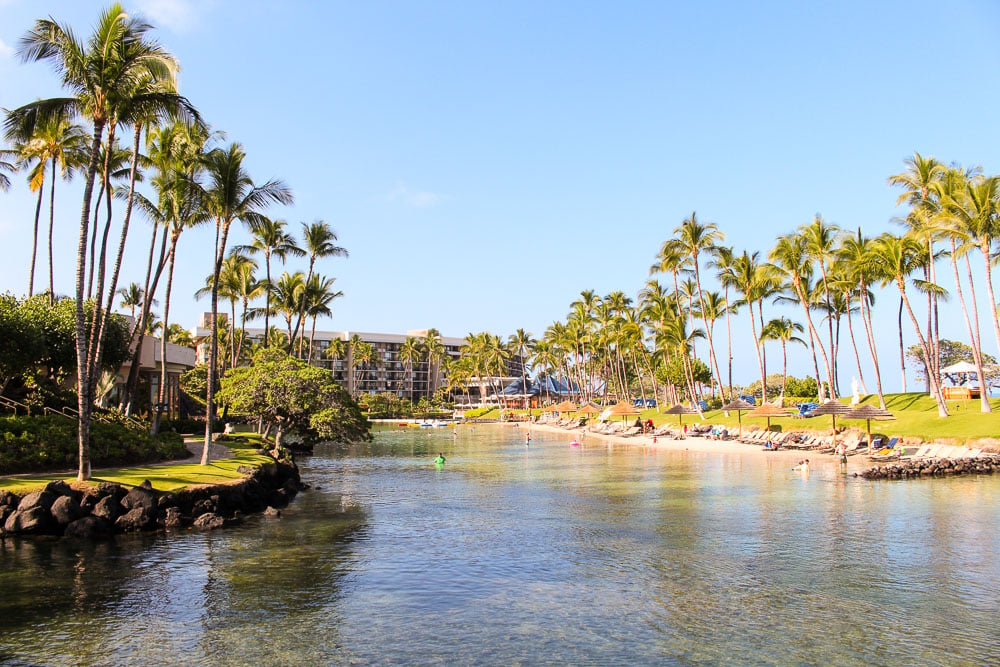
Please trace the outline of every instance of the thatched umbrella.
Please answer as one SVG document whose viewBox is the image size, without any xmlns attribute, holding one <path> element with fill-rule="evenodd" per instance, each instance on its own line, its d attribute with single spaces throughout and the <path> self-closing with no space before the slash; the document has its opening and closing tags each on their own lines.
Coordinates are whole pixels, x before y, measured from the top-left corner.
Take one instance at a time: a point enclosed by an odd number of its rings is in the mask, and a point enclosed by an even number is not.
<svg viewBox="0 0 1000 667">
<path fill-rule="evenodd" d="M 678 426 L 682 425 L 682 416 L 685 414 L 696 414 L 695 410 L 682 404 L 675 404 L 663 412 L 663 414 L 674 414 L 678 415 Z"/>
<path fill-rule="evenodd" d="M 894 414 L 870 404 L 864 404 L 853 409 L 841 416 L 845 419 L 862 419 L 866 421 L 867 443 L 871 447 L 871 430 L 870 423 L 872 419 L 881 420 L 886 420 L 895 419 Z"/>
<path fill-rule="evenodd" d="M 762 417 L 766 418 L 767 427 L 767 431 L 770 432 L 770 419 L 773 417 L 786 417 L 790 416 L 787 410 L 769 403 L 765 403 L 748 413 L 748 417 Z M 770 434 L 767 439 L 770 441 Z"/>
<path fill-rule="evenodd" d="M 608 416 L 623 416 L 623 422 L 625 422 L 628 416 L 640 415 L 640 411 L 630 403 L 626 401 L 621 401 L 612 407 Z"/>
<path fill-rule="evenodd" d="M 553 408 L 553 410 L 561 413 L 566 412 L 571 412 L 576 411 L 577 407 L 576 404 L 571 401 L 566 400 L 560 403 Z"/>
<path fill-rule="evenodd" d="M 832 434 L 833 440 L 832 444 L 836 449 L 836 415 L 843 415 L 852 411 L 851 407 L 846 405 L 835 399 L 830 399 L 806 415 L 808 417 L 820 416 L 829 414 L 832 419 Z"/>
<path fill-rule="evenodd" d="M 722 406 L 722 410 L 729 411 L 737 411 L 738 415 L 739 431 L 738 437 L 742 438 L 742 420 L 741 422 L 742 411 L 752 410 L 754 406 L 747 402 L 739 398 L 737 398 Z"/>
<path fill-rule="evenodd" d="M 575 411 L 579 412 L 578 413 L 586 415 L 595 414 L 602 412 L 602 408 L 598 406 L 591 402 L 588 402 Z"/>
</svg>

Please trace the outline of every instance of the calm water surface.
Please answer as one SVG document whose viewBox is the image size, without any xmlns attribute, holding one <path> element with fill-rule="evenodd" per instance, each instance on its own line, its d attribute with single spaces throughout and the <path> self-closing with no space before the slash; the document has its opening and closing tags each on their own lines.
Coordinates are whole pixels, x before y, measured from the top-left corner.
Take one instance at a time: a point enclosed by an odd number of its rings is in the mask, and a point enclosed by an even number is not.
<svg viewBox="0 0 1000 667">
<path fill-rule="evenodd" d="M 240 527 L 219 532 L 142 536 L 80 547 L 61 541 L 0 540 L 0 665 L 69 665 L 537 664 L 978 665 L 1000 663 L 1000 479 L 993 477 L 901 482 L 871 482 L 837 475 L 833 463 L 816 466 L 806 479 L 790 470 L 788 459 L 656 450 L 591 443 L 571 448 L 567 436 L 536 433 L 529 448 L 519 428 L 460 427 L 456 438 L 450 430 L 426 429 L 380 433 L 373 444 L 349 448 L 326 446 L 301 463 L 303 478 L 315 487 L 298 497 L 279 520 L 255 516 Z M 440 469 L 430 462 L 439 450 L 449 458 Z"/>
</svg>

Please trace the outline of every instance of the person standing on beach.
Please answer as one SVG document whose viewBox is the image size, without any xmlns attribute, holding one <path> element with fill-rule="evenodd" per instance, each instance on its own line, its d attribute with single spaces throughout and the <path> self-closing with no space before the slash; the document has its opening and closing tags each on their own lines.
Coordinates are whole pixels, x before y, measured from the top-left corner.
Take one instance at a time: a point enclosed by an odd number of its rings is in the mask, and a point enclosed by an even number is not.
<svg viewBox="0 0 1000 667">
<path fill-rule="evenodd" d="M 835 452 L 838 458 L 840 471 L 846 473 L 847 469 L 847 462 L 846 447 L 843 442 L 839 442 L 837 446 Z"/>
</svg>

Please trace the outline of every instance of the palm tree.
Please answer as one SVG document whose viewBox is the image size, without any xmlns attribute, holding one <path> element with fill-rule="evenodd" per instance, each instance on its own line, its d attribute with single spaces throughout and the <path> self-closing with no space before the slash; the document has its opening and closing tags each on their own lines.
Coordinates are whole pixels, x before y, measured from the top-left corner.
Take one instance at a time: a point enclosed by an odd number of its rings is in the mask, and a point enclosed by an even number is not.
<svg viewBox="0 0 1000 667">
<path fill-rule="evenodd" d="M 248 245 L 238 246 L 240 252 L 252 256 L 259 253 L 264 255 L 266 275 L 264 283 L 268 286 L 272 285 L 271 272 L 271 257 L 278 258 L 283 264 L 288 256 L 304 256 L 305 252 L 297 246 L 293 237 L 285 231 L 287 221 L 279 219 L 272 219 L 264 215 L 248 216 L 248 224 L 252 242 Z M 266 303 L 264 314 L 265 319 L 264 326 L 265 331 L 270 330 L 269 319 L 271 312 L 271 292 L 268 288 L 266 296 Z M 267 347 L 267 336 L 263 344 Z"/>
<path fill-rule="evenodd" d="M 422 345 L 427 357 L 427 394 L 429 400 L 432 397 L 437 385 L 439 365 L 446 356 L 446 350 L 437 329 L 432 328 L 427 330 L 422 341 Z"/>
<path fill-rule="evenodd" d="M 699 256 L 703 253 L 712 253 L 719 243 L 724 239 L 724 235 L 714 223 L 704 224 L 697 219 L 696 213 L 692 212 L 691 216 L 685 219 L 674 231 L 678 242 L 690 258 L 693 269 L 697 292 L 703 315 L 706 311 L 700 276 L 700 261 Z M 715 353 L 712 331 L 707 321 L 704 321 L 707 341 L 709 346 L 709 354 L 711 367 L 720 390 L 723 386 L 721 375 L 719 371 Z"/>
<path fill-rule="evenodd" d="M 841 244 L 837 252 L 841 272 L 845 278 L 845 285 L 856 286 L 860 308 L 861 318 L 873 364 L 879 401 L 882 409 L 886 407 L 882 385 L 880 368 L 871 313 L 874 297 L 869 288 L 872 283 L 871 260 L 872 240 L 863 236 L 860 227 L 856 233 L 847 235 L 841 240 Z M 849 299 L 854 289 L 848 292 Z M 850 324 L 850 310 L 848 314 Z"/>
<path fill-rule="evenodd" d="M 785 317 L 771 319 L 763 328 L 761 332 L 761 343 L 770 340 L 779 341 L 781 345 L 783 358 L 782 385 L 780 397 L 784 399 L 787 376 L 787 346 L 790 342 L 805 345 L 805 341 L 794 334 L 805 331 L 802 325 Z"/>
<path fill-rule="evenodd" d="M 785 279 L 788 286 L 804 310 L 809 334 L 816 343 L 824 364 L 829 388 L 832 393 L 836 385 L 833 377 L 831 364 L 811 316 L 811 301 L 806 290 L 811 273 L 811 258 L 807 250 L 806 239 L 801 235 L 790 234 L 778 238 L 777 243 L 770 253 L 771 264 Z M 823 383 L 818 381 L 821 403 L 824 396 Z"/>
<path fill-rule="evenodd" d="M 307 361 L 312 364 L 312 355 L 317 318 L 321 316 L 332 316 L 330 306 L 334 300 L 343 296 L 343 292 L 332 288 L 336 279 L 324 277 L 320 274 L 314 274 L 307 283 L 305 288 L 306 308 L 306 315 L 312 320 Z"/>
<path fill-rule="evenodd" d="M 422 345 L 418 339 L 411 336 L 406 336 L 398 351 L 399 360 L 403 363 L 409 387 L 408 395 L 411 401 L 413 400 L 413 364 L 420 359 L 423 353 Z"/>
<path fill-rule="evenodd" d="M 939 416 L 944 417 L 949 415 L 940 386 L 940 378 L 933 372 L 934 366 L 930 359 L 932 352 L 929 342 L 922 333 L 921 328 L 908 299 L 906 287 L 906 281 L 913 272 L 922 268 L 927 259 L 925 246 L 911 237 L 897 237 L 885 233 L 873 244 L 872 261 L 878 268 L 882 284 L 895 284 L 917 335 L 926 369 L 930 392 L 934 397 L 938 407 Z"/>
<path fill-rule="evenodd" d="M 317 221 L 310 224 L 302 223 L 304 252 L 309 256 L 309 263 L 306 278 L 307 284 L 312 277 L 316 260 L 327 257 L 348 257 L 347 250 L 336 245 L 337 236 L 325 221 Z M 305 313 L 306 306 L 304 299 L 300 305 L 299 317 L 293 334 L 298 335 Z M 300 340 L 299 351 L 301 356 L 301 338 Z"/>
<path fill-rule="evenodd" d="M 135 323 L 135 308 L 144 306 L 145 300 L 145 295 L 142 288 L 137 283 L 133 282 L 127 287 L 119 289 L 117 293 L 121 298 L 119 306 L 130 310 L 130 316 Z M 150 299 L 148 305 L 152 305 L 157 303 L 156 299 Z"/>
<path fill-rule="evenodd" d="M 243 166 L 245 152 L 240 144 L 234 143 L 225 149 L 217 148 L 206 154 L 204 175 L 207 183 L 203 197 L 207 213 L 214 219 L 216 228 L 215 258 L 211 294 L 211 322 L 214 327 L 218 317 L 218 299 L 219 279 L 226 253 L 226 249 L 230 227 L 235 220 L 243 220 L 261 212 L 263 208 L 272 203 L 291 204 L 293 197 L 290 189 L 279 180 L 271 180 L 257 187 Z M 209 461 L 214 413 L 214 392 L 215 376 L 218 360 L 218 341 L 213 337 L 210 343 L 209 375 L 207 388 L 206 427 L 205 440 L 201 463 L 206 466 Z"/>
<path fill-rule="evenodd" d="M 828 225 L 818 213 L 810 224 L 800 226 L 798 232 L 804 238 L 806 254 L 819 266 L 827 313 L 832 313 L 831 292 L 829 281 L 829 266 L 834 256 L 840 230 L 834 225 Z M 833 381 L 837 383 L 838 377 L 838 362 L 835 350 L 833 323 L 833 317 L 827 319 L 828 327 L 831 370 Z M 839 388 L 837 384 L 833 384 L 830 391 L 834 397 L 839 395 Z M 817 337 L 817 344 L 823 344 Z"/>
<path fill-rule="evenodd" d="M 57 169 L 64 180 L 68 180 L 82 163 L 86 144 L 86 131 L 64 114 L 56 113 L 36 120 L 31 134 L 22 132 L 25 128 L 17 128 L 7 137 L 20 145 L 21 160 L 37 160 L 36 167 L 29 172 L 29 185 L 31 190 L 39 192 L 36 206 L 28 295 L 32 296 L 38 241 L 38 228 L 46 166 L 51 165 L 48 244 L 50 304 L 54 299 L 53 246 L 55 185 Z"/>
<path fill-rule="evenodd" d="M 756 354 L 761 375 L 762 395 L 762 402 L 767 402 L 766 379 L 766 365 L 763 347 L 760 343 L 757 322 L 759 320 L 762 329 L 764 325 L 763 310 L 763 302 L 778 290 L 779 282 L 770 266 L 761 262 L 759 252 L 749 253 L 745 251 L 734 259 L 731 279 L 734 287 L 742 297 L 742 302 L 747 305 Z M 758 320 L 754 318 L 754 304 L 758 308 Z"/>
<path fill-rule="evenodd" d="M 71 97 L 37 101 L 14 110 L 8 117 L 7 128 L 25 123 L 31 115 L 46 117 L 61 113 L 69 118 L 80 112 L 91 122 L 92 134 L 81 212 L 77 259 L 75 324 L 76 336 L 78 394 L 79 481 L 90 478 L 89 430 L 101 337 L 100 306 L 94 309 L 96 334 L 88 347 L 88 330 L 84 308 L 84 281 L 91 200 L 102 139 L 109 127 L 109 144 L 114 144 L 111 129 L 117 121 L 115 107 L 125 101 L 150 107 L 159 106 L 196 113 L 186 100 L 175 94 L 145 91 L 136 93 L 138 82 L 150 79 L 168 81 L 176 70 L 176 62 L 163 48 L 145 38 L 150 26 L 127 15 L 119 4 L 113 4 L 100 15 L 96 28 L 86 44 L 77 40 L 72 30 L 51 19 L 39 19 L 21 41 L 18 53 L 24 61 L 50 61 L 60 76 L 62 85 L 72 92 Z"/>
<path fill-rule="evenodd" d="M 518 328 L 508 339 L 508 346 L 518 357 L 522 373 L 522 388 L 527 395 L 527 382 L 526 384 L 528 362 L 533 353 L 533 349 L 536 343 L 531 334 L 522 328 Z M 527 407 L 528 400 L 524 399 Z"/>
<path fill-rule="evenodd" d="M 283 315 L 286 323 L 288 340 L 292 340 L 292 321 L 297 312 L 306 288 L 305 274 L 300 271 L 290 274 L 286 271 L 279 278 L 270 289 L 271 295 L 271 302 L 274 313 Z"/>
</svg>

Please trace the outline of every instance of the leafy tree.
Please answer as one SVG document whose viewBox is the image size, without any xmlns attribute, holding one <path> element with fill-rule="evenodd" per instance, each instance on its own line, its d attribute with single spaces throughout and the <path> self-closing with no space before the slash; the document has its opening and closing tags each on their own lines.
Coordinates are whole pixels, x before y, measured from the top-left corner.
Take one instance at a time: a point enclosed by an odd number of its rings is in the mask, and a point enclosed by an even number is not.
<svg viewBox="0 0 1000 667">
<path fill-rule="evenodd" d="M 973 363 L 973 348 L 965 343 L 941 338 L 939 342 L 939 349 L 938 368 L 943 368 L 962 361 Z M 928 382 L 927 368 L 920 344 L 915 344 L 907 348 L 906 357 L 914 366 L 917 370 L 917 379 L 923 382 L 926 386 Z M 995 358 L 986 353 L 982 353 L 984 367 L 990 367 L 996 364 Z M 997 374 L 985 370 L 986 378 L 984 385 L 994 379 Z"/>
<path fill-rule="evenodd" d="M 236 368 L 220 381 L 218 400 L 229 405 L 232 410 L 257 417 L 276 429 L 275 444 L 280 447 L 283 435 L 292 431 L 307 442 L 323 439 L 353 441 L 370 439 L 367 423 L 358 406 L 341 386 L 334 382 L 329 373 L 306 363 L 279 349 L 267 348 L 258 350 L 249 366 Z"/>
</svg>

